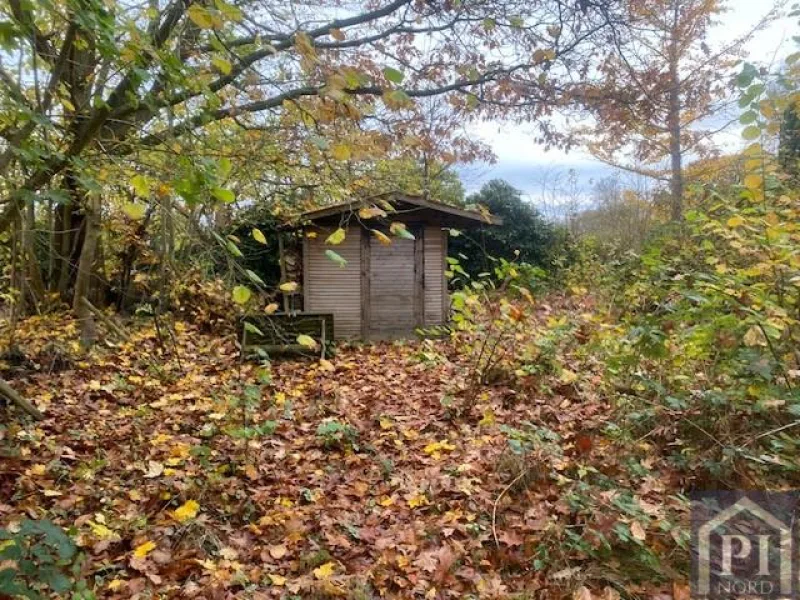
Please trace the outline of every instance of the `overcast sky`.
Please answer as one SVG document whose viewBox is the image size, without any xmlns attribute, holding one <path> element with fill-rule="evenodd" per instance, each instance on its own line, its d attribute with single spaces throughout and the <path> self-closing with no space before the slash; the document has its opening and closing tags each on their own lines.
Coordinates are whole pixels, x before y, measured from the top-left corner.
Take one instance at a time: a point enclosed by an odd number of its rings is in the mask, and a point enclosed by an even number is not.
<svg viewBox="0 0 800 600">
<path fill-rule="evenodd" d="M 476 191 L 485 182 L 495 178 L 505 179 L 519 189 L 534 202 L 541 202 L 544 187 L 551 188 L 555 178 L 565 179 L 568 171 L 573 169 L 577 175 L 578 186 L 586 193 L 598 178 L 614 174 L 614 170 L 593 159 L 589 154 L 579 150 L 566 153 L 552 150 L 548 151 L 533 142 L 532 127 L 528 125 L 487 121 L 470 126 L 472 133 L 490 145 L 498 158 L 494 165 L 472 166 L 458 169 L 468 193 Z M 758 63 L 770 63 L 778 61 L 796 49 L 796 44 L 791 40 L 792 35 L 797 35 L 795 18 L 784 18 L 773 24 L 767 29 L 756 34 L 747 46 L 748 60 Z M 721 24 L 714 28 L 710 42 L 723 43 L 744 34 L 765 15 L 771 4 L 762 0 L 728 0 L 729 11 L 721 17 Z M 734 129 L 720 136 L 719 142 L 734 150 L 741 144 L 738 130 Z"/>
</svg>

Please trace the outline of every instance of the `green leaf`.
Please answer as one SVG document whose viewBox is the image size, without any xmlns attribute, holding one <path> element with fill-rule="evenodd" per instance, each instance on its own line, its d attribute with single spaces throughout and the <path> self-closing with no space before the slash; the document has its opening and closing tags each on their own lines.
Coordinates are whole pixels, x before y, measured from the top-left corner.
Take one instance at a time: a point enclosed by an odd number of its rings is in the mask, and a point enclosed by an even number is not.
<svg viewBox="0 0 800 600">
<path fill-rule="evenodd" d="M 759 138 L 761 134 L 761 130 L 758 126 L 750 125 L 744 129 L 742 133 L 742 137 L 746 140 L 753 140 Z"/>
<path fill-rule="evenodd" d="M 213 196 L 220 201 L 227 204 L 232 204 L 235 200 L 235 195 L 233 191 L 223 188 L 215 187 L 212 191 Z"/>
<path fill-rule="evenodd" d="M 750 110 L 742 114 L 739 119 L 739 122 L 744 125 L 747 125 L 754 122 L 757 118 L 758 114 L 754 111 Z"/>
<path fill-rule="evenodd" d="M 127 203 L 123 206 L 123 210 L 130 219 L 138 221 L 143 219 L 145 215 L 146 209 L 145 205 L 138 203 Z"/>
<path fill-rule="evenodd" d="M 405 224 L 400 222 L 393 222 L 390 226 L 390 232 L 396 236 L 404 239 L 413 240 L 415 239 L 415 236 L 409 232 Z"/>
<path fill-rule="evenodd" d="M 247 303 L 251 297 L 252 293 L 250 289 L 245 286 L 238 285 L 234 288 L 232 294 L 233 300 L 238 304 L 242 305 Z"/>
<path fill-rule="evenodd" d="M 383 74 L 386 79 L 391 82 L 397 84 L 401 84 L 404 78 L 404 74 L 400 71 L 391 67 L 385 67 L 383 70 Z"/>
<path fill-rule="evenodd" d="M 406 92 L 400 89 L 392 89 L 384 92 L 382 97 L 386 106 L 392 110 L 404 108 L 413 105 L 413 102 Z"/>
<path fill-rule="evenodd" d="M 332 261 L 337 264 L 340 268 L 344 268 L 347 264 L 347 260 L 333 250 L 327 249 L 325 252 L 325 256 Z"/>
<path fill-rule="evenodd" d="M 245 321 L 244 326 L 245 331 L 260 336 L 264 337 L 265 335 L 258 327 L 253 324 L 249 322 Z"/>
<path fill-rule="evenodd" d="M 214 20 L 212 14 L 204 7 L 198 4 L 194 4 L 187 9 L 187 15 L 191 21 L 201 29 L 210 29 L 214 27 Z"/>
<path fill-rule="evenodd" d="M 232 163 L 230 159 L 226 157 L 221 157 L 218 162 L 218 169 L 220 174 L 224 177 L 228 177 L 232 170 Z"/>
<path fill-rule="evenodd" d="M 328 236 L 325 242 L 326 244 L 337 245 L 341 244 L 345 240 L 346 234 L 345 230 L 343 228 L 339 228 Z"/>
<path fill-rule="evenodd" d="M 228 251 L 234 256 L 238 258 L 244 257 L 241 251 L 235 243 L 231 240 L 226 240 L 225 245 Z"/>
<path fill-rule="evenodd" d="M 214 57 L 216 58 L 212 58 L 211 62 L 214 67 L 224 75 L 229 75 L 232 70 L 232 64 L 228 60 L 218 57 Z"/>
<path fill-rule="evenodd" d="M 142 175 L 138 174 L 131 178 L 131 184 L 133 188 L 135 193 L 139 196 L 144 197 L 148 197 L 150 193 L 151 189 L 151 185 L 149 179 Z"/>
<path fill-rule="evenodd" d="M 252 237 L 257 241 L 262 244 L 266 245 L 267 241 L 265 236 L 261 230 L 257 228 L 252 228 Z"/>
<path fill-rule="evenodd" d="M 757 77 L 758 72 L 754 65 L 746 62 L 743 66 L 742 71 L 737 77 L 736 81 L 738 86 L 743 88 L 749 86 L 752 82 L 756 75 Z"/>
<path fill-rule="evenodd" d="M 246 269 L 245 272 L 250 280 L 257 284 L 265 287 L 265 283 L 260 277 L 260 276 L 250 269 Z"/>
</svg>

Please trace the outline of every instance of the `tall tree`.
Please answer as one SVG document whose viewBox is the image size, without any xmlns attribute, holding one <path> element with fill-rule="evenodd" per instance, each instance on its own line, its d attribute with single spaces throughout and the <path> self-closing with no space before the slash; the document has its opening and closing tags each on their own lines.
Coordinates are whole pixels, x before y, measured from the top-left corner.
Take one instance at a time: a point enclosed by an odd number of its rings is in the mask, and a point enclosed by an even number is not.
<svg viewBox="0 0 800 600">
<path fill-rule="evenodd" d="M 714 49 L 709 44 L 709 35 L 724 7 L 723 0 L 635 0 L 626 4 L 627 12 L 623 25 L 613 22 L 609 29 L 609 39 L 615 51 L 599 67 L 599 81 L 587 85 L 584 90 L 584 101 L 591 111 L 594 125 L 580 129 L 580 133 L 594 155 L 608 164 L 666 182 L 670 191 L 670 212 L 673 220 L 681 219 L 683 210 L 684 168 L 688 156 L 701 157 L 708 155 L 713 149 L 713 135 L 734 121 L 735 117 L 725 118 L 726 105 L 731 102 L 732 68 L 739 59 L 742 45 L 751 33 Z"/>
</svg>

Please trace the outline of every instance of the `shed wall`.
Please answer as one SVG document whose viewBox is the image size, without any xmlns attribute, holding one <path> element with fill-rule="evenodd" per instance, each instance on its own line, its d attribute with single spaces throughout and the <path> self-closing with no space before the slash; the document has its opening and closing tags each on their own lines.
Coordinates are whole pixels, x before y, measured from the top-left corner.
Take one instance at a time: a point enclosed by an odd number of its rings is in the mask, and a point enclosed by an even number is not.
<svg viewBox="0 0 800 600">
<path fill-rule="evenodd" d="M 335 246 L 325 245 L 325 239 L 333 230 L 318 230 L 318 236 L 312 239 L 306 238 L 304 244 L 304 278 L 303 285 L 305 310 L 309 312 L 328 312 L 334 314 L 334 332 L 336 339 L 351 339 L 361 337 L 361 229 L 357 227 L 347 227 L 345 240 L 340 244 Z M 333 250 L 348 262 L 345 267 L 340 267 L 324 255 L 327 249 Z"/>
</svg>

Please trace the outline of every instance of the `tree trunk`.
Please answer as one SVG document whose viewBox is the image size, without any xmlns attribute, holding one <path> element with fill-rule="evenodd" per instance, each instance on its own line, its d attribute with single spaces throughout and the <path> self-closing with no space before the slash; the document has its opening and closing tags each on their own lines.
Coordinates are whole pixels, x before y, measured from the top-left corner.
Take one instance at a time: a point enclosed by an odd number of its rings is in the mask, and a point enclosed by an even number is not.
<svg viewBox="0 0 800 600">
<path fill-rule="evenodd" d="M 45 288 L 40 265 L 36 254 L 35 243 L 35 212 L 33 203 L 29 203 L 23 216 L 24 230 L 24 240 L 22 249 L 24 254 L 25 270 L 27 274 L 27 284 L 29 297 L 31 301 L 31 306 L 35 311 L 45 296 Z"/>
<path fill-rule="evenodd" d="M 673 0 L 673 8 L 674 18 L 669 51 L 669 81 L 670 87 L 669 94 L 668 117 L 670 157 L 671 165 L 670 192 L 670 204 L 671 220 L 680 221 L 683 215 L 683 206 L 684 184 L 682 165 L 681 123 L 681 101 L 680 97 L 681 83 L 679 69 L 679 40 L 677 28 L 679 21 L 679 0 Z"/>
<path fill-rule="evenodd" d="M 75 285 L 73 300 L 73 310 L 80 323 L 81 333 L 81 343 L 84 348 L 90 347 L 96 341 L 96 326 L 94 320 L 94 316 L 81 298 L 89 297 L 94 273 L 94 266 L 100 226 L 100 200 L 98 194 L 90 194 L 87 198 L 84 223 L 85 232 Z"/>
</svg>

